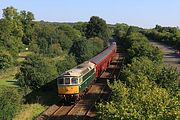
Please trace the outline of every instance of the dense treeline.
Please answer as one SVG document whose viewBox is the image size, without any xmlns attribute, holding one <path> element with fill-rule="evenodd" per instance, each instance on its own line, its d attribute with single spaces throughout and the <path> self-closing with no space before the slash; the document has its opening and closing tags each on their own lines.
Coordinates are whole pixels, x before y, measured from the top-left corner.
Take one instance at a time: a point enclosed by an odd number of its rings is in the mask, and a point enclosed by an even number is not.
<svg viewBox="0 0 180 120">
<path fill-rule="evenodd" d="M 26 11 L 19 11 L 13 7 L 8 7 L 3 10 L 3 16 L 0 22 L 0 70 L 5 72 L 7 68 L 14 67 L 18 67 L 19 71 L 16 76 L 18 88 L 2 88 L 0 92 L 0 110 L 0 119 L 12 119 L 15 114 L 19 109 L 22 102 L 22 96 L 25 96 L 32 91 L 36 91 L 48 83 L 52 82 L 60 74 L 65 71 L 86 60 L 95 55 L 101 51 L 106 47 L 110 34 L 109 29 L 106 23 L 103 19 L 96 16 L 92 16 L 89 22 L 80 22 L 70 25 L 72 24 L 53 23 L 41 21 L 34 21 L 35 19 L 33 13 Z M 23 56 L 19 56 L 21 52 L 28 52 L 28 55 Z M 26 59 L 19 63 L 18 58 L 23 57 Z M 52 86 L 56 88 L 56 85 Z M 13 96 L 8 96 L 13 94 Z M 14 109 L 11 108 L 14 107 Z"/>
<path fill-rule="evenodd" d="M 180 29 L 177 27 L 163 27 L 159 25 L 156 25 L 156 27 L 152 29 L 146 30 L 143 32 L 149 39 L 157 41 L 162 42 L 165 44 L 169 45 L 179 50 L 180 50 Z"/>
<path fill-rule="evenodd" d="M 147 38 L 142 34 L 141 35 L 142 30 L 141 28 L 137 29 L 136 27 L 130 27 L 124 24 L 118 24 L 115 30 L 115 37 L 119 40 L 120 44 L 122 41 L 128 54 L 125 58 L 125 62 L 123 66 L 123 70 L 121 72 L 121 81 L 119 80 L 114 81 L 114 83 L 109 85 L 112 90 L 112 97 L 110 101 L 101 103 L 97 105 L 99 119 L 107 120 L 112 119 L 117 119 L 115 120 L 124 119 L 174 119 L 174 120 L 179 118 L 180 111 L 179 106 L 179 88 L 177 82 L 178 74 L 176 70 L 163 65 L 162 60 L 162 56 L 161 52 L 158 48 L 154 47 L 149 43 Z"/>
</svg>

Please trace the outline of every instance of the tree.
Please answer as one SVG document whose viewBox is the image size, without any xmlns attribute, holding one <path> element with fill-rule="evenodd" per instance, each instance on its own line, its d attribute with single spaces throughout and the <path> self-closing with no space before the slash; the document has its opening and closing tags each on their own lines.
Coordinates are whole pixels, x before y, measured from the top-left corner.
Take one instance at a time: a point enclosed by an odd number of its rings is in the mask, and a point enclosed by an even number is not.
<svg viewBox="0 0 180 120">
<path fill-rule="evenodd" d="M 14 61 L 13 63 L 13 58 L 9 52 L 5 51 L 0 51 L 0 70 L 8 68 L 13 65 Z"/>
<path fill-rule="evenodd" d="M 18 53 L 23 47 L 22 40 L 21 42 L 23 35 L 23 30 L 22 23 L 21 23 L 19 14 L 15 8 L 13 7 L 8 7 L 4 9 L 3 10 L 3 17 L 0 23 L 1 24 L 0 27 L 0 39 L 1 43 L 0 45 L 4 46 L 4 48 L 10 52 L 13 56 L 16 56 Z"/>
<path fill-rule="evenodd" d="M 176 92 L 179 88 L 178 84 L 180 84 L 176 81 L 178 81 L 178 77 L 179 75 L 176 69 L 171 67 L 166 66 L 164 65 L 160 70 L 158 76 L 157 74 L 157 78 L 156 83 L 160 86 L 169 90 L 172 92 Z"/>
<path fill-rule="evenodd" d="M 109 102 L 101 103 L 97 105 L 98 112 L 97 113 L 99 119 L 106 120 L 112 119 L 116 120 L 123 119 L 129 119 L 133 120 L 136 119 L 155 120 L 168 119 L 175 120 L 179 118 L 179 102 L 177 97 L 171 96 L 171 94 L 165 89 L 159 87 L 155 85 L 153 86 L 148 82 L 146 77 L 142 76 L 140 76 L 134 75 L 136 76 L 134 80 L 137 80 L 134 82 L 141 82 L 136 84 L 139 84 L 139 86 L 133 87 L 129 87 L 119 81 L 116 81 L 111 85 L 110 86 L 112 90 L 113 95 L 112 96 L 112 100 Z"/>
<path fill-rule="evenodd" d="M 87 56 L 88 58 L 87 51 L 87 40 L 85 38 L 81 38 L 79 39 L 75 41 L 74 41 L 69 53 L 70 54 L 74 55 L 78 64 L 83 62 L 84 61 L 88 59 Z"/>
<path fill-rule="evenodd" d="M 123 38 L 124 40 L 129 27 L 127 24 L 121 23 L 123 24 L 116 24 L 115 28 L 114 29 L 114 33 L 117 38 L 122 41 Z"/>
<path fill-rule="evenodd" d="M 67 70 L 68 70 L 72 68 L 77 65 L 77 64 L 74 57 L 70 55 L 71 56 L 67 56 L 66 55 L 65 60 L 59 61 L 57 61 L 56 65 L 58 73 L 61 74 Z"/>
<path fill-rule="evenodd" d="M 93 38 L 91 38 L 87 40 L 86 38 L 82 38 L 75 41 L 74 42 L 70 50 L 69 54 L 71 54 L 75 56 L 77 63 L 82 63 L 84 61 L 89 59 L 98 53 L 103 50 L 104 47 L 102 46 L 104 45 L 103 40 L 97 37 Z"/>
<path fill-rule="evenodd" d="M 156 27 L 155 28 L 144 31 L 144 34 L 150 39 L 155 40 L 159 42 L 163 42 L 163 43 L 173 47 L 177 49 L 180 49 L 180 47 L 178 47 L 178 43 L 180 39 L 180 32 L 179 28 L 175 27 L 161 27 L 163 26 L 156 25 Z"/>
<path fill-rule="evenodd" d="M 88 23 L 86 22 L 78 22 L 72 27 L 80 31 L 82 36 L 85 36 L 85 34 L 87 26 Z"/>
<path fill-rule="evenodd" d="M 29 45 L 30 41 L 31 42 L 33 38 L 34 26 L 34 22 L 33 24 L 34 17 L 33 13 L 29 12 L 27 12 L 23 10 L 23 11 L 20 12 L 20 18 L 23 26 L 23 30 L 24 34 L 22 40 L 24 44 Z"/>
<path fill-rule="evenodd" d="M 87 42 L 88 47 L 88 51 L 91 52 L 92 52 L 93 57 L 94 56 L 101 52 L 104 48 L 104 44 L 103 40 L 97 37 L 93 38 L 88 39 L 88 44 Z"/>
<path fill-rule="evenodd" d="M 165 119 L 179 119 L 179 92 L 177 80 L 178 75 L 176 71 L 165 67 L 161 60 L 161 52 L 156 48 L 151 46 L 143 35 L 138 33 L 130 32 L 130 34 L 126 36 L 125 42 L 128 43 L 125 49 L 128 49 L 128 53 L 127 57 L 131 62 L 126 63 L 121 73 L 121 80 L 114 81 L 114 83 L 109 85 L 112 91 L 112 96 L 110 101 L 106 102 L 102 102 L 97 105 L 98 114 L 97 114 L 99 119 L 107 120 L 112 119 L 118 120 L 121 119 L 145 119 L 149 120 L 156 119 L 154 120 Z"/>
<path fill-rule="evenodd" d="M 44 54 L 48 54 L 49 50 L 48 52 L 49 46 L 47 39 L 43 37 L 42 37 L 38 39 L 38 43 L 40 50 L 39 52 Z"/>
<path fill-rule="evenodd" d="M 103 20 L 103 19 L 96 16 L 92 16 L 90 19 L 90 21 L 88 22 L 85 34 L 87 38 L 96 37 L 98 37 L 104 40 L 104 44 L 107 45 L 107 41 L 109 38 L 109 30 L 105 20 Z"/>
<path fill-rule="evenodd" d="M 22 102 L 22 96 L 20 92 L 19 92 L 17 88 L 9 87 L 0 87 L 0 119 L 3 120 L 8 120 L 13 119 L 13 118 L 15 115 L 20 109 Z"/>
<path fill-rule="evenodd" d="M 56 43 L 58 44 L 52 44 L 49 49 L 49 53 L 51 57 L 53 57 L 60 56 L 63 52 L 61 47 L 60 44 Z"/>
<path fill-rule="evenodd" d="M 76 39 L 81 37 L 81 35 L 80 31 L 73 28 L 72 26 L 68 25 L 62 25 L 58 27 L 58 29 L 65 33 L 70 39 Z"/>
<path fill-rule="evenodd" d="M 155 62 L 161 62 L 162 60 L 162 53 L 159 48 L 155 47 L 149 43 L 147 38 L 142 34 L 137 32 L 133 32 L 129 34 L 124 41 L 125 43 L 125 48 L 127 49 L 128 53 L 127 58 L 126 56 L 125 61 L 126 63 L 131 62 L 131 60 L 135 57 L 140 57 L 142 56 L 147 57 Z"/>
<path fill-rule="evenodd" d="M 65 32 L 60 31 L 59 34 L 59 38 L 58 36 L 60 45 L 61 46 L 63 50 L 67 50 L 69 52 L 70 49 L 73 43 L 73 40 L 64 33 Z"/>
<path fill-rule="evenodd" d="M 17 74 L 16 77 L 19 80 L 17 81 L 19 86 L 26 89 L 31 88 L 29 89 L 33 90 L 37 89 L 51 81 L 55 79 L 57 76 L 58 75 L 57 70 L 54 63 L 52 63 L 49 59 L 36 54 L 37 55 L 32 55 L 28 57 L 27 61 L 26 61 L 21 65 L 20 69 L 20 73 Z"/>
</svg>

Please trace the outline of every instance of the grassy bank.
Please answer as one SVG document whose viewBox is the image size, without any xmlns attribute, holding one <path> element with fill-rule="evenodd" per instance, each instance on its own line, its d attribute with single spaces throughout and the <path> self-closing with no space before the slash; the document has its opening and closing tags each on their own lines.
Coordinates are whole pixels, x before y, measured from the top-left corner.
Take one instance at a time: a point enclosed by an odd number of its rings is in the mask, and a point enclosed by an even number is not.
<svg viewBox="0 0 180 120">
<path fill-rule="evenodd" d="M 4 71 L 0 71 L 0 87 L 2 84 L 2 86 L 6 85 L 4 86 L 16 86 L 16 81 L 15 76 L 18 71 L 18 67 L 14 67 L 10 68 Z"/>
<path fill-rule="evenodd" d="M 17 114 L 13 120 L 31 120 L 35 117 L 40 113 L 44 111 L 47 107 L 48 106 L 44 106 L 40 104 L 36 103 L 37 104 L 26 104 L 21 107 L 23 108 L 18 115 Z"/>
</svg>

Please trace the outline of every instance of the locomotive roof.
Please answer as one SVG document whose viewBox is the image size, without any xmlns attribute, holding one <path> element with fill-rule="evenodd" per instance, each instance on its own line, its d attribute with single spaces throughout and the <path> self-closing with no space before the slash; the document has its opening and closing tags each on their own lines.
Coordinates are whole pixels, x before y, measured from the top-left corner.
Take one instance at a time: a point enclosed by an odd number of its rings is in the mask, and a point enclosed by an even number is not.
<svg viewBox="0 0 180 120">
<path fill-rule="evenodd" d="M 95 65 L 93 65 L 95 64 L 88 61 L 85 61 L 85 62 L 67 71 L 62 74 L 64 76 L 80 76 L 86 73 L 90 70 L 94 68 Z"/>
<path fill-rule="evenodd" d="M 116 47 L 116 43 L 114 41 L 110 46 L 100 53 L 94 57 L 89 60 L 96 64 L 100 63 L 112 50 Z"/>
</svg>

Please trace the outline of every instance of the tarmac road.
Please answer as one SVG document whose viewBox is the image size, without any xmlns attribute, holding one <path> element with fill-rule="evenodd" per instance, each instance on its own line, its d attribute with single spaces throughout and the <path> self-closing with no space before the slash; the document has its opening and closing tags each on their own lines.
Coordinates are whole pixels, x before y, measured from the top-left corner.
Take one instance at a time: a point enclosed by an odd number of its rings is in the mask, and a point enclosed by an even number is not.
<svg viewBox="0 0 180 120">
<path fill-rule="evenodd" d="M 164 57 L 163 59 L 164 63 L 170 66 L 172 66 L 176 68 L 177 68 L 177 70 L 180 74 L 180 53 L 179 55 L 175 53 L 176 50 L 171 47 L 168 46 L 157 42 L 151 41 L 151 42 L 153 45 L 158 47 L 162 50 Z"/>
</svg>

